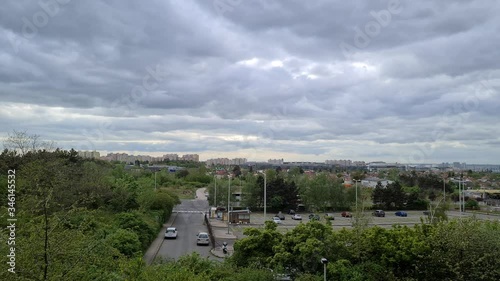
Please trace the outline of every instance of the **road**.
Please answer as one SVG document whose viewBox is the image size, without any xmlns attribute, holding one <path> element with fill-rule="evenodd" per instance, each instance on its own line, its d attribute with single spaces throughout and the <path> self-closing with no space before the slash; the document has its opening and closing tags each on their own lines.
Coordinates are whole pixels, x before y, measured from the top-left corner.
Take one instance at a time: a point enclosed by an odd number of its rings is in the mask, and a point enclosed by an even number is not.
<svg viewBox="0 0 500 281">
<path fill-rule="evenodd" d="M 208 232 L 206 225 L 204 225 L 204 214 L 208 209 L 208 202 L 204 194 L 205 189 L 197 189 L 197 198 L 190 200 L 181 200 L 181 204 L 176 206 L 172 215 L 175 216 L 172 226 L 176 227 L 178 231 L 178 235 L 177 239 L 167 240 L 167 239 L 163 241 L 157 255 L 169 259 L 177 259 L 182 256 L 194 252 L 198 252 L 203 257 L 210 257 L 211 259 L 218 260 L 210 252 L 212 246 L 196 246 L 196 234 L 199 232 Z"/>
</svg>

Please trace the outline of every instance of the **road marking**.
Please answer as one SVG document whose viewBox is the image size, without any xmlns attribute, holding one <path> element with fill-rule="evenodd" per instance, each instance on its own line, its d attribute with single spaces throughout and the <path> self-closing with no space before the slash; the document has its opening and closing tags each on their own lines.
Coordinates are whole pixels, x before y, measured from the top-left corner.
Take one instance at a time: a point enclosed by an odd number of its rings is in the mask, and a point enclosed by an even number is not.
<svg viewBox="0 0 500 281">
<path fill-rule="evenodd" d="M 172 213 L 198 213 L 203 214 L 203 211 L 199 211 L 187 210 L 172 210 Z"/>
</svg>

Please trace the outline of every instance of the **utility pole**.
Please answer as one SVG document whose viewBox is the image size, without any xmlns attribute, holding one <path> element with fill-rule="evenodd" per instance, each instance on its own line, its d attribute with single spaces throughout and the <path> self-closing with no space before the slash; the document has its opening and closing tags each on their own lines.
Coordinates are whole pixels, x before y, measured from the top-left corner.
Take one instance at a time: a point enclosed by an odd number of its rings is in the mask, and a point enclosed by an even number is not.
<svg viewBox="0 0 500 281">
<path fill-rule="evenodd" d="M 443 174 L 443 176 L 443 201 L 446 201 L 446 193 L 445 178 Z"/>
<path fill-rule="evenodd" d="M 214 194 L 215 192 L 214 197 L 214 205 L 217 209 L 217 188 L 216 181 L 216 177 L 214 174 L 214 182 L 215 190 Z"/>
<path fill-rule="evenodd" d="M 358 182 L 361 182 L 361 180 L 354 180 L 355 182 L 355 189 L 356 205 L 356 216 L 358 213 Z"/>
<path fill-rule="evenodd" d="M 229 232 L 230 214 L 230 196 L 231 180 L 231 176 L 229 176 L 229 180 L 228 197 L 228 211 L 227 209 L 228 215 L 227 213 L 228 217 L 228 225 L 227 234 L 231 233 Z"/>
<path fill-rule="evenodd" d="M 266 174 L 264 170 L 264 174 L 264 202 L 264 221 L 266 221 L 266 212 L 267 196 L 267 191 Z"/>
</svg>

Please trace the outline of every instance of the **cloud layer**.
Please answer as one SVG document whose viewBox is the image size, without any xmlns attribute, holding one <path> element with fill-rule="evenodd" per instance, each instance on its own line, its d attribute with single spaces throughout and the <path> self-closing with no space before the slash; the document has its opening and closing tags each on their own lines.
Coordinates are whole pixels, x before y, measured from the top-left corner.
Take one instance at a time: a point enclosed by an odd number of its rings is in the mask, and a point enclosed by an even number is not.
<svg viewBox="0 0 500 281">
<path fill-rule="evenodd" d="M 458 161 L 476 163 L 498 163 L 500 136 L 497 129 L 500 122 L 499 18 L 500 4 L 495 1 L 320 1 L 236 1 L 232 0 L 188 1 L 91 1 L 54 0 L 50 1 L 8 1 L 0 6 L 0 138 L 15 129 L 39 134 L 63 147 L 81 150 L 118 151 L 156 155 L 172 152 L 200 153 L 201 159 L 223 156 L 265 160 L 269 158 L 283 158 L 290 161 L 322 161 L 326 159 L 348 159 L 370 161 L 429 162 Z"/>
</svg>

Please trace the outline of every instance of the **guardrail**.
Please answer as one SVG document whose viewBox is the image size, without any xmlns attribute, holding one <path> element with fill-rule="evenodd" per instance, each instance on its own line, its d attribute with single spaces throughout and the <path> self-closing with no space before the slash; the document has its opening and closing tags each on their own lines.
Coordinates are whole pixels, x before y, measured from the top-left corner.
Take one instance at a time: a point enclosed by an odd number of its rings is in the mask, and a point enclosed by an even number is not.
<svg viewBox="0 0 500 281">
<path fill-rule="evenodd" d="M 209 219 L 208 218 L 208 214 L 206 211 L 204 218 L 206 224 L 208 229 L 210 240 L 213 249 L 214 247 L 215 249 L 215 236 L 213 234 L 212 227 Z"/>
</svg>

